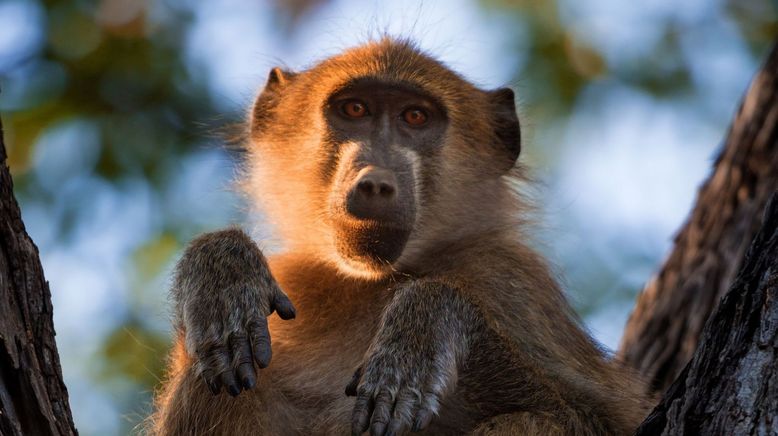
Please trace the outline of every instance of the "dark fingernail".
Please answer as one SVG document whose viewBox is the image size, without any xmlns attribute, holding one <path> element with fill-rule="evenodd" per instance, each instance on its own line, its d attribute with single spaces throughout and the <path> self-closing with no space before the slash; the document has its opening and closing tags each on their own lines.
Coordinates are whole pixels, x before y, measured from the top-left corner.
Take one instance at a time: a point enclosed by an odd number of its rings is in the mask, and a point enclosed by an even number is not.
<svg viewBox="0 0 778 436">
<path fill-rule="evenodd" d="M 296 311 L 292 303 L 286 295 L 279 291 L 279 294 L 277 294 L 273 302 L 273 307 L 281 318 L 285 320 L 292 319 L 296 317 Z"/>
<path fill-rule="evenodd" d="M 247 375 L 242 379 L 242 383 L 243 387 L 247 389 L 251 389 L 255 387 L 256 383 L 256 379 L 252 376 L 251 375 Z"/>
<path fill-rule="evenodd" d="M 295 318 L 296 316 L 296 311 L 293 307 L 289 306 L 281 308 L 281 307 L 277 308 L 277 311 L 280 317 L 285 320 L 290 320 Z"/>
<path fill-rule="evenodd" d="M 228 391 L 231 396 L 236 397 L 240 392 L 240 388 L 235 384 L 230 384 L 228 387 Z"/>
<path fill-rule="evenodd" d="M 358 367 L 353 375 L 351 380 L 345 389 L 345 394 L 348 396 L 357 396 L 357 387 L 358 387 L 362 372 L 362 366 Z"/>
</svg>

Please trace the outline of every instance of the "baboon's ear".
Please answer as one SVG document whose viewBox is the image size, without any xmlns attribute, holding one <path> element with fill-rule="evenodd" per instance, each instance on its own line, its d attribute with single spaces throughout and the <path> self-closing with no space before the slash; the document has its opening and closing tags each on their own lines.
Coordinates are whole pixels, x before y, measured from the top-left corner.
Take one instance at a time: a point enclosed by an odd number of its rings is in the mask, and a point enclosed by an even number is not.
<svg viewBox="0 0 778 436">
<path fill-rule="evenodd" d="M 296 73 L 283 70 L 278 67 L 273 67 L 270 72 L 264 88 L 256 100 L 252 110 L 251 129 L 252 133 L 264 128 L 271 116 L 273 110 L 277 105 L 283 92 L 295 77 Z"/>
<path fill-rule="evenodd" d="M 489 93 L 489 97 L 493 108 L 493 127 L 499 150 L 503 152 L 504 162 L 503 170 L 506 171 L 512 168 L 521 151 L 521 140 L 519 120 L 516 111 L 514 96 L 514 92 L 509 88 L 500 88 Z"/>
<path fill-rule="evenodd" d="M 266 84 L 265 89 L 266 90 L 281 88 L 287 85 L 297 74 L 290 71 L 286 71 L 278 67 L 275 67 L 270 70 Z"/>
</svg>

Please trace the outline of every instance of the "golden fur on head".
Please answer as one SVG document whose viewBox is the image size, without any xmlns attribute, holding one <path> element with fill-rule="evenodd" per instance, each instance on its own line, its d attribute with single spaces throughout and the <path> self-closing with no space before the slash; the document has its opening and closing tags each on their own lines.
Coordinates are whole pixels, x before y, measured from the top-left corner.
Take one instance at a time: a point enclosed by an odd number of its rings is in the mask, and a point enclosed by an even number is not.
<svg viewBox="0 0 778 436">
<path fill-rule="evenodd" d="M 429 249 L 430 241 L 441 243 L 486 230 L 515 228 L 522 207 L 514 189 L 516 181 L 522 178 L 520 169 L 512 168 L 515 157 L 504 163 L 495 133 L 493 92 L 480 90 L 408 41 L 385 38 L 349 50 L 323 61 L 298 74 L 273 70 L 267 89 L 258 98 L 250 118 L 250 138 L 242 188 L 267 214 L 267 218 L 277 230 L 287 248 L 307 251 L 327 256 L 332 255 L 333 237 L 327 224 L 326 196 L 323 192 L 331 192 L 338 166 L 349 149 L 323 146 L 328 140 L 322 105 L 331 94 L 358 79 L 376 79 L 386 83 L 405 84 L 436 97 L 447 112 L 449 122 L 441 158 L 421 164 L 419 156 L 405 150 L 414 164 L 418 192 L 424 205 L 407 247 L 397 266 L 410 266 Z M 451 208 L 458 203 L 461 208 Z"/>
</svg>

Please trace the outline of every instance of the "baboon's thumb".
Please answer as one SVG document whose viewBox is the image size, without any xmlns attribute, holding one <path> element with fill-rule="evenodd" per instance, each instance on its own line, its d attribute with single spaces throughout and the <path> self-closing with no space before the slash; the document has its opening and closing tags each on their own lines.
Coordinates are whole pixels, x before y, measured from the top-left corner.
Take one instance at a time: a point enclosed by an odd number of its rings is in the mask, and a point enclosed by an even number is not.
<svg viewBox="0 0 778 436">
<path fill-rule="evenodd" d="M 272 303 L 272 309 L 274 309 L 282 319 L 287 320 L 294 319 L 296 315 L 296 310 L 293 305 L 291 301 L 284 292 L 279 289 L 275 294 L 274 299 Z"/>
</svg>

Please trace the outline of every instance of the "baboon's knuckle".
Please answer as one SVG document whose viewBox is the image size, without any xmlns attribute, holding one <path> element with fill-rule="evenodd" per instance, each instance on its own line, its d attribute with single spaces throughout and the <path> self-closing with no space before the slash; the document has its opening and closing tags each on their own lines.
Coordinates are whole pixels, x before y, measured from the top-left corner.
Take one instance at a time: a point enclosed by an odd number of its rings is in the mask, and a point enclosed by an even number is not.
<svg viewBox="0 0 778 436">
<path fill-rule="evenodd" d="M 401 411 L 413 408 L 421 403 L 421 393 L 411 387 L 406 385 L 397 395 L 397 408 Z"/>
<path fill-rule="evenodd" d="M 376 396 L 376 401 L 382 402 L 385 403 L 390 401 L 394 398 L 390 390 L 386 387 L 382 387 L 378 392 Z"/>
<path fill-rule="evenodd" d="M 243 346 L 249 343 L 249 335 L 245 328 L 240 329 L 232 332 L 229 338 L 229 342 L 231 346 Z"/>
<path fill-rule="evenodd" d="M 363 398 L 364 398 L 372 394 L 373 390 L 373 389 L 372 385 L 366 384 L 362 384 L 357 387 L 356 393 L 357 392 L 358 397 Z"/>
<path fill-rule="evenodd" d="M 367 385 L 374 385 L 378 384 L 381 380 L 380 372 L 379 372 L 378 368 L 372 366 L 368 366 L 362 375 L 363 383 Z"/>
</svg>

